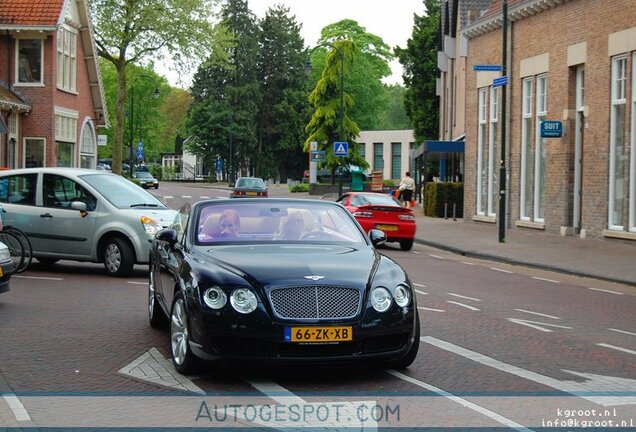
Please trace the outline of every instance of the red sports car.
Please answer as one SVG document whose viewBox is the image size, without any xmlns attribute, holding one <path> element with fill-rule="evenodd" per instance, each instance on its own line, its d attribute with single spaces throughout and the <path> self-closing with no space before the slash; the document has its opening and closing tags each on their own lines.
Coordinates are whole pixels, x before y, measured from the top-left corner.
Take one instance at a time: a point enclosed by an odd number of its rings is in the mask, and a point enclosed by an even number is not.
<svg viewBox="0 0 636 432">
<path fill-rule="evenodd" d="M 412 210 L 402 207 L 398 201 L 390 195 L 386 194 L 369 192 L 349 192 L 343 194 L 338 201 L 351 212 L 366 232 L 372 229 L 379 229 L 386 233 L 388 242 L 399 242 L 402 250 L 411 250 L 416 230 L 416 223 Z"/>
</svg>

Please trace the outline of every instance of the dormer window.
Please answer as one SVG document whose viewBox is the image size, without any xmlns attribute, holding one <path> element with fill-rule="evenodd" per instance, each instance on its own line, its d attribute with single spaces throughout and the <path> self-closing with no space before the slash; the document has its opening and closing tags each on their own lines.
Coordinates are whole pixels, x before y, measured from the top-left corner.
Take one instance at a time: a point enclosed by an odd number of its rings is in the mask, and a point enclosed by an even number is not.
<svg viewBox="0 0 636 432">
<path fill-rule="evenodd" d="M 17 84 L 30 85 L 42 85 L 43 44 L 41 39 L 17 39 L 17 49 L 16 70 Z"/>
<path fill-rule="evenodd" d="M 77 35 L 73 31 L 63 27 L 58 30 L 57 35 L 57 87 L 62 90 L 72 92 L 76 92 L 76 57 Z"/>
</svg>

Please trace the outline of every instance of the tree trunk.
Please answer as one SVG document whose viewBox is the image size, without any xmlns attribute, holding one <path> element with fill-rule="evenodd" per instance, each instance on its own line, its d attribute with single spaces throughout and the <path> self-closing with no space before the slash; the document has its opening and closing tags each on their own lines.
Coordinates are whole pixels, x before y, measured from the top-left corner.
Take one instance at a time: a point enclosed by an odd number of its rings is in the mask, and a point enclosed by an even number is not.
<svg viewBox="0 0 636 432">
<path fill-rule="evenodd" d="M 116 65 L 117 75 L 117 96 L 115 110 L 115 124 L 112 160 L 113 164 L 111 168 L 113 173 L 121 174 L 122 170 L 122 163 L 124 127 L 124 120 L 126 93 L 126 66 L 125 61 L 119 60 Z"/>
</svg>

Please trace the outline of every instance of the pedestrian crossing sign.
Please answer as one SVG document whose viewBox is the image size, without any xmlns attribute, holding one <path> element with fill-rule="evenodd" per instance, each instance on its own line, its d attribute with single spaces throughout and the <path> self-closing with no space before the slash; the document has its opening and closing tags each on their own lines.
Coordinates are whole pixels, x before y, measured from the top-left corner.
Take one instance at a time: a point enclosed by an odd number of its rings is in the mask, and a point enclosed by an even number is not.
<svg viewBox="0 0 636 432">
<path fill-rule="evenodd" d="M 334 155 L 337 156 L 347 156 L 348 154 L 348 142 L 334 142 Z"/>
</svg>

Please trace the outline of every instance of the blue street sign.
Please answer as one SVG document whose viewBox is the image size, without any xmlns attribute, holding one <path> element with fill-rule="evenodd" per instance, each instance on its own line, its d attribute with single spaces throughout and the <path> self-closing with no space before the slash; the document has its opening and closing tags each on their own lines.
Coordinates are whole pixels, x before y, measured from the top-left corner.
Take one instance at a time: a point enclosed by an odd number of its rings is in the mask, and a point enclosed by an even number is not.
<svg viewBox="0 0 636 432">
<path fill-rule="evenodd" d="M 499 71 L 503 70 L 501 65 L 491 64 L 482 64 L 480 65 L 474 65 L 473 68 L 474 71 Z"/>
<path fill-rule="evenodd" d="M 540 122 L 541 138 L 558 138 L 562 137 L 563 130 L 561 121 L 544 120 Z"/>
<path fill-rule="evenodd" d="M 143 160 L 144 158 L 144 153 L 143 149 L 137 151 L 137 159 L 139 160 Z"/>
<path fill-rule="evenodd" d="M 321 161 L 325 161 L 326 159 L 326 151 L 322 150 L 312 150 L 311 153 L 311 161 L 319 162 Z"/>
<path fill-rule="evenodd" d="M 493 82 L 493 87 L 506 86 L 508 83 L 508 75 L 500 77 L 494 79 Z"/>
<path fill-rule="evenodd" d="M 138 151 L 143 151 L 143 143 L 144 142 L 140 141 L 138 143 Z"/>
<path fill-rule="evenodd" d="M 334 142 L 334 155 L 337 156 L 347 156 L 348 154 L 348 142 Z"/>
</svg>

